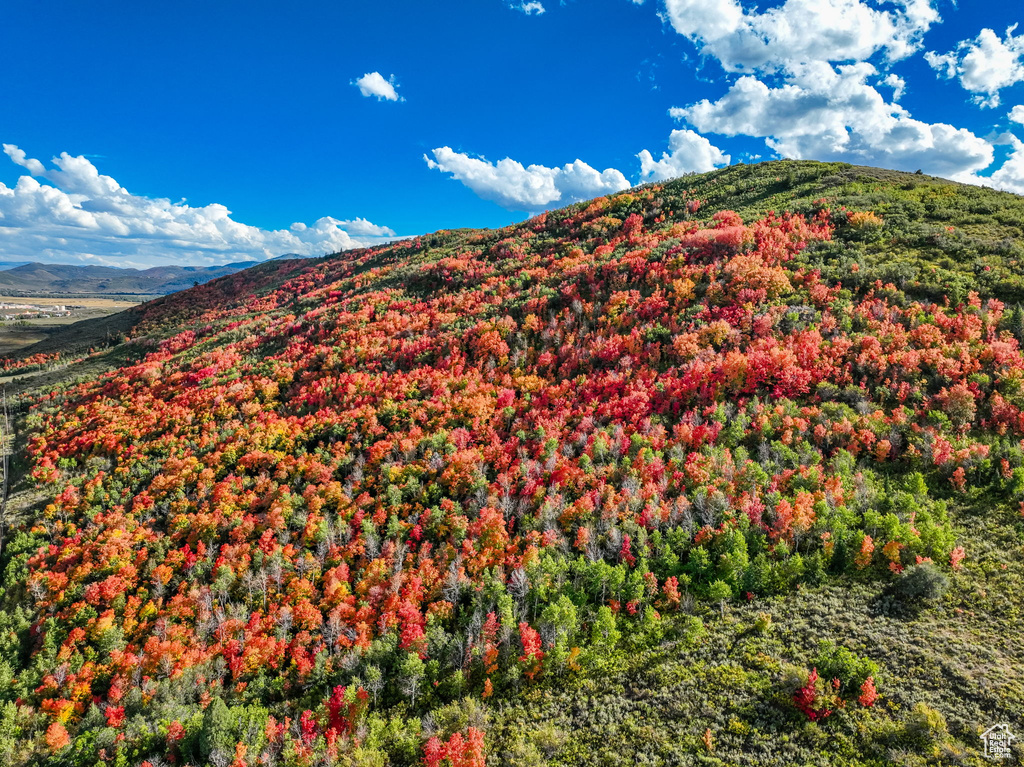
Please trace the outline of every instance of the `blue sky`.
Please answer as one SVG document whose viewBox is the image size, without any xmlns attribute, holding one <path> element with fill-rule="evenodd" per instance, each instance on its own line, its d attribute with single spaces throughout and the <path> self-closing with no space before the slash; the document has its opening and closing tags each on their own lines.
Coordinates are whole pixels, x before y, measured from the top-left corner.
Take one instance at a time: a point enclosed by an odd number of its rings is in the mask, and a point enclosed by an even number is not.
<svg viewBox="0 0 1024 767">
<path fill-rule="evenodd" d="M 1019 3 L 845 0 L 795 0 L 755 4 L 738 0 L 490 0 L 381 3 L 180 2 L 167 6 L 122 2 L 8 2 L 0 37 L 0 144 L 0 259 L 140 266 L 169 263 L 209 264 L 270 257 L 285 252 L 316 254 L 443 228 L 502 225 L 539 211 L 648 180 L 779 156 L 831 159 L 927 172 L 1024 193 L 1024 30 L 1006 31 L 1024 17 Z"/>
</svg>

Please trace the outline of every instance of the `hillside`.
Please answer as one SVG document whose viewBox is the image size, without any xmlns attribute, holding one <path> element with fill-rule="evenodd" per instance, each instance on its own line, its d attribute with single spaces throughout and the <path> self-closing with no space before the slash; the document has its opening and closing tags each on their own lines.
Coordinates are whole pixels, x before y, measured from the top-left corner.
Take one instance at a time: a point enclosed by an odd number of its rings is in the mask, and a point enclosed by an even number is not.
<svg viewBox="0 0 1024 767">
<path fill-rule="evenodd" d="M 34 262 L 0 271 L 0 292 L 30 295 L 36 294 L 57 295 L 63 294 L 78 295 L 136 295 L 151 296 L 177 292 L 253 266 L 257 262 L 245 262 L 212 267 L 162 266 L 145 269 L 47 264 Z"/>
<path fill-rule="evenodd" d="M 454 230 L 322 259 L 264 264 L 137 307 L 100 331 L 81 327 L 65 348 L 31 349 L 5 365 L 15 375 L 53 369 L 15 383 L 18 437 L 0 568 L 0 762 L 5 764 L 380 765 L 985 764 L 981 733 L 1000 722 L 1023 732 L 1024 356 L 1024 198 L 928 177 L 839 164 L 784 161 L 733 167 L 578 204 L 499 230 Z"/>
</svg>

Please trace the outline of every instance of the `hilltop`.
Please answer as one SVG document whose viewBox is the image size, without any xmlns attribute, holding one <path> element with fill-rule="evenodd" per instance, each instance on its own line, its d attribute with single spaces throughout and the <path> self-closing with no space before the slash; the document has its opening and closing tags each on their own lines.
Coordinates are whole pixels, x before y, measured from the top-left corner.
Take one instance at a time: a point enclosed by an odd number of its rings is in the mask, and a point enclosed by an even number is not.
<svg viewBox="0 0 1024 767">
<path fill-rule="evenodd" d="M 9 764 L 416 764 L 476 767 L 485 764 L 982 764 L 982 731 L 1017 718 L 1024 702 L 1021 593 L 1024 491 L 1024 198 L 934 178 L 841 164 L 781 161 L 723 169 L 587 201 L 498 230 L 453 230 L 319 259 L 271 261 L 80 327 L 5 362 L 14 382 L 18 435 L 0 566 L 0 756 Z"/>
</svg>

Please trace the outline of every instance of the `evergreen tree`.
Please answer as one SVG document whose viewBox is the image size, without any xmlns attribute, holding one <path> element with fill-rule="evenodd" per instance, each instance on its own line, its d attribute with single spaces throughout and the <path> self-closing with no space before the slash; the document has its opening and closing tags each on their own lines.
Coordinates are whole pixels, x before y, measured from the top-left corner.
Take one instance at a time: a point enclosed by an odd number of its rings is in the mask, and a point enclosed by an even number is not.
<svg viewBox="0 0 1024 767">
<path fill-rule="evenodd" d="M 205 710 L 198 741 L 198 749 L 201 756 L 205 761 L 210 761 L 211 755 L 226 754 L 231 752 L 235 744 L 234 719 L 229 708 L 220 697 L 216 697 L 210 703 Z"/>
</svg>

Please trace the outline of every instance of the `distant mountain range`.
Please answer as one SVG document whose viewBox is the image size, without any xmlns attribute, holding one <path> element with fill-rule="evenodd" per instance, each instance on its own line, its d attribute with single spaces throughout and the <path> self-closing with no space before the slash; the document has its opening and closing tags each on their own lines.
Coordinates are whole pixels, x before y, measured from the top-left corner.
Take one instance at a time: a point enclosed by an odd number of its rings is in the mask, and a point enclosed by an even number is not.
<svg viewBox="0 0 1024 767">
<path fill-rule="evenodd" d="M 209 267 L 179 266 L 160 266 L 142 270 L 129 268 L 32 263 L 10 266 L 0 263 L 0 292 L 28 294 L 112 294 L 163 295 L 183 290 L 219 277 L 229 275 L 255 265 L 256 260 Z M 294 254 L 285 254 L 281 259 L 301 258 Z"/>
</svg>

